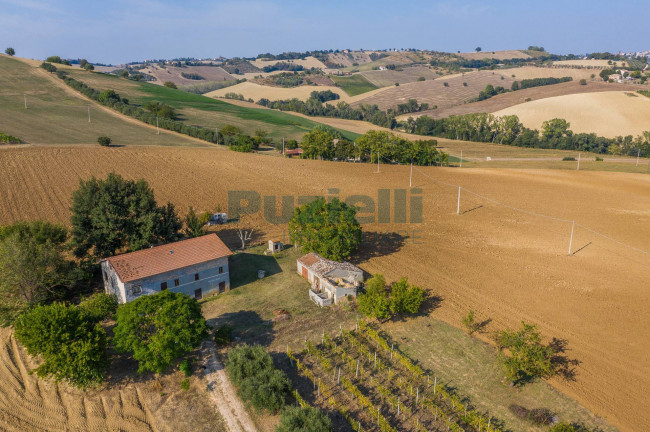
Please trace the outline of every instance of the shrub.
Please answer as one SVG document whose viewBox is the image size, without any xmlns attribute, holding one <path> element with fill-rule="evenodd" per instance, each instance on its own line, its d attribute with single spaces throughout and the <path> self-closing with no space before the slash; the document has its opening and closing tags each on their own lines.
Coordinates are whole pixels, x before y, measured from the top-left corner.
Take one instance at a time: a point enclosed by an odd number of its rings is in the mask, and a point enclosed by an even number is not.
<svg viewBox="0 0 650 432">
<path fill-rule="evenodd" d="M 89 317 L 81 308 L 60 303 L 44 306 L 37 306 L 18 317 L 15 323 L 15 337 L 26 349 L 29 355 L 42 357 L 43 362 L 34 370 L 39 377 L 53 377 L 56 381 L 63 380 L 76 387 L 85 388 L 95 386 L 103 381 L 108 363 L 106 334 L 103 328 Z"/>
<path fill-rule="evenodd" d="M 9 135 L 0 132 L 0 143 L 12 144 L 16 144 L 22 142 L 19 138 Z"/>
<path fill-rule="evenodd" d="M 586 79 L 581 79 L 579 82 L 579 84 L 585 86 L 583 85 L 587 85 L 587 83 Z"/>
<path fill-rule="evenodd" d="M 98 137 L 97 141 L 100 146 L 106 146 L 106 147 L 110 146 L 111 142 L 112 142 L 111 138 L 107 136 L 101 136 L 99 137 Z"/>
<path fill-rule="evenodd" d="M 595 161 L 603 161 L 603 158 L 596 156 L 595 159 Z"/>
<path fill-rule="evenodd" d="M 181 72 L 181 76 L 187 79 L 194 80 L 204 80 L 205 78 L 200 75 L 196 73 L 189 73 Z"/>
<path fill-rule="evenodd" d="M 190 377 L 192 374 L 192 359 L 190 358 L 191 359 L 186 359 L 182 361 L 179 365 L 179 370 L 184 373 L 185 377 Z"/>
<path fill-rule="evenodd" d="M 397 83 L 396 81 L 395 86 L 399 86 L 400 85 L 398 81 Z"/>
<path fill-rule="evenodd" d="M 463 82 L 463 86 L 466 87 L 468 86 L 467 82 Z"/>
<path fill-rule="evenodd" d="M 170 81 L 165 81 L 163 85 L 168 88 L 177 89 L 177 88 L 176 84 Z"/>
<path fill-rule="evenodd" d="M 115 295 L 111 295 L 104 293 L 99 293 L 85 299 L 79 304 L 79 307 L 86 312 L 89 318 L 96 322 L 100 322 L 114 317 L 118 307 L 117 297 Z"/>
<path fill-rule="evenodd" d="M 385 279 L 381 274 L 377 274 L 367 281 L 364 295 L 360 294 L 358 298 L 359 306 L 359 311 L 364 314 L 381 320 L 389 318 L 396 315 L 412 315 L 418 313 L 425 297 L 425 292 L 421 287 L 409 284 L 407 278 L 403 278 L 392 284 L 390 292 L 387 289 Z"/>
<path fill-rule="evenodd" d="M 272 358 L 260 345 L 251 346 L 244 344 L 229 350 L 226 369 L 231 380 L 238 388 L 240 397 L 258 410 L 266 409 L 272 413 L 276 413 L 285 406 L 290 389 L 290 383 L 285 373 L 273 366 Z"/>
<path fill-rule="evenodd" d="M 225 346 L 229 345 L 231 341 L 233 328 L 227 325 L 224 325 L 215 330 L 214 335 L 215 344 L 219 347 Z"/>
<path fill-rule="evenodd" d="M 190 383 L 188 378 L 186 378 L 182 380 L 180 384 L 181 389 L 185 391 L 188 391 L 190 387 Z"/>
<path fill-rule="evenodd" d="M 39 66 L 43 69 L 51 73 L 53 73 L 57 71 L 57 68 L 53 65 L 52 64 L 47 62 L 44 62 Z"/>
<path fill-rule="evenodd" d="M 427 79 L 424 77 L 420 77 L 416 80 L 419 81 L 424 81 Z"/>
<path fill-rule="evenodd" d="M 309 406 L 307 407 L 291 407 L 284 410 L 280 418 L 279 424 L 274 432 L 333 432 L 333 424 L 327 415 L 320 410 Z"/>
<path fill-rule="evenodd" d="M 565 156 L 567 157 L 563 157 L 562 161 L 576 161 L 575 157 Z"/>
<path fill-rule="evenodd" d="M 462 324 L 465 326 L 466 330 L 470 335 L 479 330 L 480 326 L 480 325 L 475 319 L 475 314 L 473 310 L 470 310 L 468 314 L 464 317 L 462 319 Z"/>
<path fill-rule="evenodd" d="M 14 48 L 10 47 L 8 47 L 7 49 L 6 47 L 5 54 L 6 54 L 10 56 L 14 56 L 15 55 L 15 51 Z"/>
<path fill-rule="evenodd" d="M 94 70 L 94 66 L 92 64 L 88 63 L 84 65 L 83 68 L 84 69 L 87 71 L 92 71 Z"/>
</svg>

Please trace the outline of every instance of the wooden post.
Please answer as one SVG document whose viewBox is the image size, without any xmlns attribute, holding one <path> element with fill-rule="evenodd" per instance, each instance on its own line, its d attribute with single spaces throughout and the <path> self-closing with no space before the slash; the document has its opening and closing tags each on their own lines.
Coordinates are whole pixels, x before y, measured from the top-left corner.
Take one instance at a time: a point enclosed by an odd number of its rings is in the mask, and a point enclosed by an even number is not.
<svg viewBox="0 0 650 432">
<path fill-rule="evenodd" d="M 159 126 L 158 117 L 157 115 L 156 120 L 157 134 L 159 134 Z"/>
<path fill-rule="evenodd" d="M 461 149 L 460 164 L 459 168 L 462 168 L 462 162 L 463 158 L 462 156 L 463 154 Z"/>
<path fill-rule="evenodd" d="M 393 356 L 394 342 L 391 346 L 391 353 L 390 358 L 392 361 Z"/>
<path fill-rule="evenodd" d="M 374 357 L 374 365 L 376 368 L 377 362 L 377 353 L 375 350 Z"/>
<path fill-rule="evenodd" d="M 89 124 L 91 122 L 90 113 L 90 105 L 88 108 L 88 120 Z"/>
<path fill-rule="evenodd" d="M 437 377 L 434 377 L 434 397 L 436 393 L 437 380 Z"/>
<path fill-rule="evenodd" d="M 579 153 L 577 164 L 577 170 L 581 169 L 580 168 L 580 162 L 581 154 Z"/>
<path fill-rule="evenodd" d="M 419 400 L 419 388 L 417 388 L 416 391 L 416 406 Z"/>
<path fill-rule="evenodd" d="M 410 176 L 409 183 L 409 187 L 412 187 L 412 180 L 413 168 L 413 164 L 411 160 Z"/>
<path fill-rule="evenodd" d="M 636 165 L 638 168 L 640 153 L 640 149 L 638 149 L 637 159 L 636 161 Z"/>
<path fill-rule="evenodd" d="M 459 185 L 458 189 L 458 193 L 457 208 L 457 215 L 460 215 L 460 202 L 461 192 L 461 188 Z"/>
<path fill-rule="evenodd" d="M 359 360 L 357 360 L 356 370 L 355 375 L 355 377 L 358 377 L 359 364 Z"/>
</svg>

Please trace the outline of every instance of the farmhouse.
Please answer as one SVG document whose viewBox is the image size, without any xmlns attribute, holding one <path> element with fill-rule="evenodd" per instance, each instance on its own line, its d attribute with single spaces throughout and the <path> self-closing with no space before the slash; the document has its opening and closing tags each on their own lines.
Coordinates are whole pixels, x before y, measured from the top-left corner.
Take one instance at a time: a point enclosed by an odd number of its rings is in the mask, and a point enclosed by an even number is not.
<svg viewBox="0 0 650 432">
<path fill-rule="evenodd" d="M 357 289 L 363 280 L 363 271 L 357 267 L 347 262 L 339 262 L 328 260 L 316 253 L 312 252 L 297 260 L 297 270 L 299 274 L 309 281 L 312 285 L 309 294 L 311 299 L 318 305 L 322 307 L 337 303 L 340 299 L 350 296 L 356 297 L 357 293 Z"/>
<path fill-rule="evenodd" d="M 285 156 L 290 157 L 295 156 L 293 155 L 301 156 L 303 153 L 303 149 L 301 148 L 295 148 L 297 149 L 286 150 L 285 152 Z"/>
<path fill-rule="evenodd" d="M 101 262 L 105 291 L 109 294 L 115 294 L 121 304 L 145 295 L 154 294 L 167 289 L 193 296 L 198 299 L 207 294 L 224 292 L 230 289 L 228 259 L 231 254 L 229 249 L 215 233 L 203 236 L 107 258 Z"/>
</svg>

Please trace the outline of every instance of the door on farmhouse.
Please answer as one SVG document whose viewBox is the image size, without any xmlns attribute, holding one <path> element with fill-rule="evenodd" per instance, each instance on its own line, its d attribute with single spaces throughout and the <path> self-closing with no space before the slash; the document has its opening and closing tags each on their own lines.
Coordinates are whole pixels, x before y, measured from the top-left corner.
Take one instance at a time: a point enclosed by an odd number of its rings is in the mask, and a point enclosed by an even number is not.
<svg viewBox="0 0 650 432">
<path fill-rule="evenodd" d="M 219 285 L 219 293 L 221 293 L 225 292 L 226 285 L 225 282 L 220 282 Z"/>
<path fill-rule="evenodd" d="M 302 268 L 302 276 L 306 279 L 308 279 L 308 272 L 307 268 L 303 267 Z"/>
<path fill-rule="evenodd" d="M 202 298 L 202 290 L 199 288 L 194 291 L 195 300 L 196 298 L 198 300 Z"/>
</svg>

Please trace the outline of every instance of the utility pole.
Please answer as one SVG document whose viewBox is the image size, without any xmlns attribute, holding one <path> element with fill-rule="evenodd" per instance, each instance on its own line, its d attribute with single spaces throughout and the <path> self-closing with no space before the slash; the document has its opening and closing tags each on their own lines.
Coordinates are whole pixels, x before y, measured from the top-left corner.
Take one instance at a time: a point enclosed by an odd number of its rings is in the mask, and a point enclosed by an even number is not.
<svg viewBox="0 0 650 432">
<path fill-rule="evenodd" d="M 463 154 L 462 149 L 461 151 L 460 162 L 460 166 L 458 167 L 462 168 Z"/>
<path fill-rule="evenodd" d="M 457 215 L 460 215 L 460 200 L 461 192 L 461 188 L 459 185 L 458 192 L 457 210 Z"/>
<path fill-rule="evenodd" d="M 282 154 L 285 155 L 285 139 L 283 136 L 282 141 Z"/>
<path fill-rule="evenodd" d="M 378 160 L 377 161 L 378 164 L 377 173 L 381 172 L 380 171 L 380 166 L 379 168 L 380 160 L 380 154 L 378 151 L 377 156 Z"/>
<path fill-rule="evenodd" d="M 159 134 L 159 128 L 158 117 L 157 115 L 156 120 L 157 134 Z"/>
<path fill-rule="evenodd" d="M 637 159 L 636 161 L 636 165 L 638 168 L 640 153 L 640 149 L 638 149 Z"/>
<path fill-rule="evenodd" d="M 574 230 L 575 225 L 575 221 L 572 222 L 572 227 L 571 232 L 570 241 L 568 253 L 569 257 L 572 253 L 572 245 Z"/>
<path fill-rule="evenodd" d="M 579 153 L 578 157 L 577 166 L 577 170 L 579 170 L 580 166 L 580 162 L 581 154 Z"/>
<path fill-rule="evenodd" d="M 27 109 L 26 94 L 24 94 L 24 108 Z"/>
<path fill-rule="evenodd" d="M 88 120 L 89 124 L 91 122 L 90 113 L 90 106 L 88 106 Z"/>
<path fill-rule="evenodd" d="M 219 131 L 218 126 L 216 129 L 215 127 L 216 135 L 216 140 L 218 146 L 219 144 Z"/>
<path fill-rule="evenodd" d="M 411 160 L 410 176 L 409 183 L 409 187 L 412 187 L 412 180 L 413 168 L 413 164 Z"/>
</svg>

